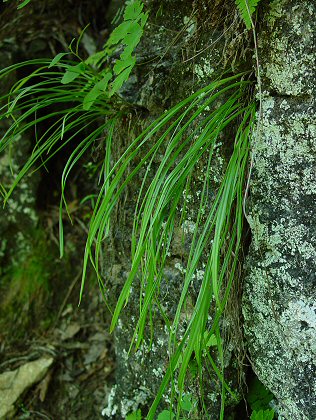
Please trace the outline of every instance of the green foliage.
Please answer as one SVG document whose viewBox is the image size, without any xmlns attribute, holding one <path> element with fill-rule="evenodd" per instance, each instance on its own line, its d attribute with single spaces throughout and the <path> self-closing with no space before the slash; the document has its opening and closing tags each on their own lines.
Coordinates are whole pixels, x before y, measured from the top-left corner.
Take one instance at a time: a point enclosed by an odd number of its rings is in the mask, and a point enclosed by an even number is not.
<svg viewBox="0 0 316 420">
<path fill-rule="evenodd" d="M 5 198 L 6 202 L 17 184 L 23 176 L 37 165 L 39 167 L 44 166 L 47 161 L 70 142 L 78 142 L 66 165 L 62 178 L 62 202 L 67 207 L 64 192 L 67 179 L 72 168 L 94 143 L 100 139 L 104 138 L 104 134 L 112 125 L 114 120 L 119 117 L 120 113 L 114 111 L 107 99 L 102 96 L 96 98 L 88 111 L 84 110 L 82 106 L 87 93 L 85 89 L 92 74 L 88 70 L 81 74 L 65 87 L 60 83 L 62 71 L 70 65 L 60 62 L 57 72 L 49 67 L 51 63 L 44 59 L 37 59 L 14 65 L 0 72 L 0 80 L 5 78 L 7 74 L 24 67 L 30 69 L 35 66 L 34 71 L 16 84 L 7 95 L 0 98 L 0 120 L 8 118 L 12 119 L 12 123 L 7 131 L 2 137 L 0 145 L 0 152 L 10 145 L 18 134 L 22 135 L 30 129 L 42 130 L 42 135 L 38 135 L 36 144 L 30 157 L 16 177 Z M 63 254 L 63 245 L 62 222 L 61 225 L 61 254 Z M 43 128 L 47 121 L 50 128 Z M 62 221 L 62 211 L 59 219 Z"/>
<path fill-rule="evenodd" d="M 141 410 L 139 409 L 135 412 L 131 413 L 127 415 L 126 420 L 142 420 Z"/>
<path fill-rule="evenodd" d="M 17 9 L 20 9 L 24 7 L 29 3 L 30 3 L 31 0 L 25 0 L 17 6 Z"/>
<path fill-rule="evenodd" d="M 191 400 L 191 396 L 187 394 L 185 395 L 184 395 L 182 399 L 180 405 L 181 403 L 181 409 L 187 412 L 190 412 L 193 408 L 193 404 Z"/>
<path fill-rule="evenodd" d="M 247 28 L 247 29 L 251 29 L 253 25 L 253 23 L 251 17 L 254 12 L 255 11 L 260 0 L 235 0 L 237 6 L 239 10 L 241 16 Z"/>
<path fill-rule="evenodd" d="M 273 420 L 274 416 L 274 410 L 269 407 L 269 404 L 274 397 L 272 393 L 261 383 L 256 376 L 251 382 L 249 386 L 249 390 L 247 396 L 247 400 L 250 406 L 253 411 L 251 416 L 251 420 Z"/>
<path fill-rule="evenodd" d="M 22 1 L 21 3 L 21 1 L 18 3 L 17 8 L 18 10 L 24 7 L 29 3 L 30 3 L 31 0 L 26 0 Z M 3 0 L 3 2 L 6 2 L 10 0 L 8 0 Z"/>
<path fill-rule="evenodd" d="M 164 410 L 158 415 L 157 420 L 173 420 L 175 418 L 175 414 L 172 412 L 168 410 Z"/>
<path fill-rule="evenodd" d="M 95 143 L 101 140 L 105 151 L 104 161 L 100 171 L 100 192 L 94 204 L 84 256 L 81 299 L 89 261 L 95 269 L 102 294 L 106 293 L 100 273 L 99 266 L 104 237 L 108 234 L 112 215 L 124 191 L 138 176 L 143 178 L 136 205 L 131 248 L 132 259 L 130 273 L 123 287 L 113 314 L 111 330 L 115 328 L 123 308 L 127 304 L 132 286 L 139 281 L 140 289 L 139 318 L 135 327 L 132 345 L 139 349 L 144 339 L 147 323 L 153 329 L 152 316 L 154 307 L 160 308 L 160 287 L 164 279 L 164 270 L 177 224 L 185 218 L 183 198 L 193 176 L 202 160 L 207 162 L 199 208 L 194 221 L 195 226 L 180 298 L 174 319 L 170 320 L 163 314 L 170 328 L 170 363 L 147 418 L 153 419 L 160 401 L 170 382 L 177 381 L 178 402 L 176 413 L 168 411 L 159 414 L 161 420 L 163 415 L 179 417 L 182 411 L 190 412 L 194 404 L 185 395 L 185 384 L 188 372 L 194 370 L 202 378 L 202 366 L 206 365 L 214 371 L 222 385 L 222 403 L 220 419 L 224 416 L 225 396 L 227 392 L 236 397 L 224 379 L 223 343 L 219 324 L 236 274 L 243 229 L 243 195 L 249 149 L 249 137 L 255 120 L 255 105 L 246 100 L 250 83 L 244 73 L 214 81 L 185 99 L 163 114 L 131 143 L 116 162 L 111 163 L 112 140 L 114 128 L 122 113 L 114 109 L 111 98 L 128 78 L 136 62 L 133 53 L 141 38 L 147 17 L 139 0 L 128 2 L 123 15 L 123 21 L 112 33 L 102 50 L 83 60 L 78 54 L 79 38 L 75 49 L 70 45 L 70 54 L 60 53 L 52 60 L 33 60 L 17 64 L 0 71 L 0 81 L 8 74 L 21 68 L 36 68 L 30 74 L 18 82 L 9 93 L 0 99 L 0 118 L 12 118 L 12 123 L 1 141 L 0 153 L 28 129 L 38 130 L 42 123 L 49 123 L 49 127 L 38 138 L 30 157 L 5 195 L 5 203 L 17 184 L 27 172 L 43 165 L 69 142 L 75 142 L 76 146 L 65 166 L 61 179 L 60 235 L 60 251 L 63 256 L 62 204 L 69 214 L 65 197 L 66 183 L 70 172 Z M 211 203 L 209 195 L 212 160 L 220 134 L 233 124 L 238 126 L 232 146 L 232 153 L 220 186 Z M 208 256 L 197 300 L 187 327 L 180 339 L 179 332 L 190 287 L 206 253 Z M 154 175 L 150 177 L 150 169 L 158 153 L 162 157 Z M 110 63 L 114 52 L 124 49 L 115 64 Z M 212 358 L 209 349 L 216 346 L 219 363 Z M 139 418 L 141 414 L 137 411 L 130 420 Z M 210 312 L 214 315 L 212 325 L 209 321 Z"/>
<path fill-rule="evenodd" d="M 261 383 L 257 377 L 255 377 L 251 382 L 249 386 L 249 390 L 247 396 L 247 400 L 252 410 L 257 411 L 264 410 L 268 408 L 269 408 L 269 404 L 270 402 L 273 398 L 274 397 L 272 393 Z"/>
<path fill-rule="evenodd" d="M 67 66 L 66 71 L 61 81 L 62 84 L 68 84 L 72 82 L 80 76 L 87 72 L 88 66 L 92 75 L 87 84 L 87 93 L 83 102 L 83 106 L 84 110 L 89 110 L 97 98 L 101 95 L 110 98 L 119 91 L 122 86 L 128 79 L 136 63 L 136 58 L 133 54 L 142 37 L 148 14 L 143 12 L 143 3 L 138 0 L 127 1 L 123 17 L 123 22 L 114 29 L 102 50 L 90 55 L 86 60 L 82 61 L 78 64 Z M 123 52 L 120 54 L 120 58 L 116 60 L 114 66 L 109 60 L 117 50 L 123 48 Z M 63 54 L 58 54 L 53 60 L 50 66 L 57 65 L 63 57 Z M 70 50 L 72 54 L 78 57 L 78 40 L 75 52 L 70 45 Z"/>
<path fill-rule="evenodd" d="M 122 113 L 113 110 L 113 106 L 110 99 L 120 88 L 130 73 L 136 61 L 132 54 L 140 39 L 148 15 L 142 12 L 143 4 L 138 0 L 127 2 L 124 14 L 124 22 L 113 31 L 116 36 L 109 38 L 102 51 L 92 55 L 84 60 L 79 57 L 79 45 L 83 32 L 78 40 L 74 49 L 71 42 L 68 53 L 59 53 L 50 61 L 43 59 L 31 60 L 11 66 L 0 71 L 0 80 L 5 78 L 8 74 L 24 67 L 28 69 L 35 67 L 34 71 L 17 83 L 8 94 L 0 98 L 0 119 L 12 118 L 12 125 L 2 138 L 0 146 L 0 152 L 6 148 L 17 134 L 22 134 L 32 127 L 37 129 L 48 120 L 51 126 L 37 139 L 37 143 L 30 158 L 17 176 L 10 190 L 6 193 L 2 185 L 1 192 L 5 197 L 5 203 L 20 180 L 34 165 L 40 161 L 39 167 L 43 166 L 51 157 L 67 144 L 79 136 L 84 138 L 75 149 L 66 165 L 62 178 L 62 202 L 68 210 L 64 192 L 67 179 L 72 168 L 86 152 L 108 129 L 111 133 L 115 121 Z M 126 46 L 120 58 L 112 67 L 109 61 L 112 55 L 121 45 Z M 60 215 L 60 241 L 61 255 L 63 255 L 62 209 Z M 109 169 L 110 148 L 106 147 L 108 157 L 104 160 L 107 167 L 102 166 L 103 174 Z M 112 68 L 117 77 L 110 83 L 112 76 Z M 90 130 L 89 134 L 85 137 L 86 130 Z M 135 28 L 137 28 L 137 40 L 135 36 Z M 111 142 L 108 136 L 107 145 Z M 70 56 L 72 60 L 65 58 Z"/>
<path fill-rule="evenodd" d="M 1 298 L 0 311 L 0 329 L 3 331 L 11 331 L 10 337 L 14 339 L 24 335 L 27 327 L 40 321 L 42 326 L 44 322 L 50 321 L 42 317 L 50 288 L 50 275 L 52 267 L 51 251 L 47 246 L 47 238 L 41 230 L 32 231 L 33 237 L 29 244 L 29 249 L 26 249 L 24 254 L 16 256 L 17 261 L 11 262 L 10 266 L 1 275 L 1 279 L 0 283 L 1 287 L 0 294 Z M 14 328 L 12 328 L 12 322 L 14 322 Z"/>
<path fill-rule="evenodd" d="M 113 73 L 109 72 L 105 74 L 105 75 L 100 81 L 96 83 L 92 89 L 88 92 L 83 101 L 83 109 L 87 111 L 88 110 L 89 110 L 98 97 L 106 92 L 107 87 L 109 82 L 112 77 L 112 74 Z"/>
<path fill-rule="evenodd" d="M 28 301 L 37 294 L 38 294 L 40 289 L 47 292 L 49 287 L 48 280 L 48 269 L 49 260 L 48 256 L 42 252 L 44 242 L 40 242 L 40 245 L 35 243 L 32 247 L 29 255 L 25 256 L 19 265 L 11 267 L 11 270 L 6 274 L 10 276 L 10 282 L 11 292 L 9 298 L 13 297 L 23 301 Z"/>
<path fill-rule="evenodd" d="M 212 346 L 217 346 L 217 339 L 215 335 L 216 334 L 214 334 L 210 336 L 209 335 L 206 330 L 204 334 L 205 343 L 205 347 L 208 348 Z"/>
<path fill-rule="evenodd" d="M 274 410 L 270 409 L 266 409 L 268 410 L 262 410 L 256 411 L 255 409 L 251 415 L 250 419 L 253 420 L 273 420 L 275 415 L 275 414 Z"/>
<path fill-rule="evenodd" d="M 81 62 L 81 63 L 75 65 L 69 66 L 67 66 L 67 69 L 62 78 L 61 81 L 62 84 L 69 84 L 79 77 L 81 75 L 85 73 L 86 68 L 85 63 Z M 50 69 L 51 65 L 51 63 L 49 67 Z"/>
<path fill-rule="evenodd" d="M 239 121 L 233 152 L 217 195 L 210 208 L 208 199 L 210 171 L 206 170 L 201 200 L 180 299 L 175 318 L 170 324 L 170 346 L 173 350 L 169 367 L 148 416 L 151 420 L 172 376 L 177 375 L 179 395 L 178 416 L 181 410 L 181 397 L 184 392 L 185 379 L 194 354 L 199 375 L 202 370 L 202 360 L 208 362 L 223 384 L 222 392 L 223 398 L 222 419 L 226 392 L 233 394 L 224 380 L 224 360 L 218 367 L 207 349 L 215 344 L 222 356 L 222 340 L 219 327 L 219 321 L 225 307 L 235 275 L 241 241 L 243 217 L 242 211 L 243 191 L 248 152 L 248 138 L 254 119 L 254 105 L 245 103 L 245 94 L 250 84 L 242 74 L 215 81 L 187 98 L 162 115 L 132 142 L 116 163 L 110 168 L 112 135 L 119 113 L 113 111 L 107 99 L 102 95 L 96 98 L 88 112 L 82 106 L 86 96 L 85 87 L 90 76 L 86 69 L 64 87 L 60 82 L 60 71 L 51 71 L 51 62 L 35 60 L 29 62 L 15 65 L 0 72 L 0 79 L 8 73 L 26 65 L 42 66 L 16 84 L 9 94 L 2 99 L 7 103 L 1 107 L 2 118 L 13 117 L 12 124 L 2 139 L 0 151 L 7 147 L 17 134 L 23 134 L 27 129 L 38 128 L 42 121 L 54 121 L 49 129 L 40 136 L 30 158 L 17 176 L 13 185 L 6 195 L 6 201 L 20 180 L 37 162 L 41 166 L 68 142 L 82 137 L 65 166 L 62 177 L 62 202 L 67 206 L 64 193 L 67 179 L 72 168 L 100 137 L 104 139 L 106 153 L 102 168 L 103 180 L 90 223 L 84 259 L 81 295 L 83 289 L 89 259 L 97 273 L 101 291 L 105 293 L 102 279 L 99 273 L 99 260 L 104 236 L 108 231 L 112 214 L 124 190 L 140 172 L 146 169 L 136 208 L 132 241 L 132 267 L 128 278 L 123 288 L 113 315 L 111 330 L 115 327 L 121 312 L 128 299 L 133 282 L 138 281 L 140 272 L 141 290 L 140 314 L 132 341 L 138 349 L 144 337 L 145 327 L 155 304 L 159 305 L 159 288 L 164 275 L 164 269 L 184 191 L 199 162 L 205 158 L 209 168 L 216 143 L 221 132 L 233 122 Z M 180 342 L 177 335 L 189 288 L 205 250 L 209 255 L 198 298 L 186 332 Z M 148 178 L 150 165 L 157 153 L 163 153 L 163 158 L 152 180 Z M 207 327 L 208 316 L 213 294 L 215 298 L 213 326 Z M 228 98 L 211 112 L 206 111 L 224 95 Z M 60 218 L 60 247 L 63 254 L 62 212 Z M 59 61 L 59 69 L 69 71 L 69 65 Z M 60 106 L 57 111 L 54 107 L 57 102 Z M 212 239 L 211 253 L 208 248 Z M 132 172 L 125 170 L 133 166 Z M 37 118 L 28 118 L 35 114 Z M 139 163 L 134 164 L 135 157 Z"/>
<path fill-rule="evenodd" d="M 111 96 L 119 90 L 123 84 L 128 78 L 136 62 L 136 58 L 133 54 L 134 51 L 141 39 L 148 16 L 148 13 L 142 13 L 143 5 L 141 1 L 136 0 L 134 1 L 129 1 L 124 12 L 124 20 L 111 34 L 105 46 L 105 50 L 111 54 L 114 48 L 120 44 L 124 46 L 124 49 L 119 58 L 116 62 L 113 68 L 113 73 L 117 76 L 111 84 L 111 88 L 109 94 Z"/>
<path fill-rule="evenodd" d="M 192 401 L 192 395 L 188 394 L 184 394 L 180 401 L 180 405 L 182 412 L 181 420 L 187 420 L 191 418 L 192 417 L 190 417 L 195 407 L 196 403 L 196 401 Z M 173 411 L 169 410 L 164 410 L 158 414 L 157 420 L 172 420 L 176 418 L 176 414 Z"/>
<path fill-rule="evenodd" d="M 195 221 L 196 225 L 177 311 L 174 320 L 170 322 L 170 348 L 174 349 L 167 372 L 147 418 L 151 420 L 171 378 L 177 374 L 179 396 L 183 394 L 187 370 L 194 353 L 198 366 L 198 372 L 202 371 L 202 359 L 205 355 L 209 363 L 223 383 L 223 395 L 228 392 L 235 396 L 223 379 L 224 362 L 218 367 L 207 350 L 214 342 L 222 355 L 222 340 L 219 327 L 219 320 L 224 310 L 235 275 L 241 241 L 243 218 L 242 206 L 244 181 L 249 147 L 248 138 L 254 119 L 254 105 L 245 103 L 244 99 L 249 83 L 241 74 L 214 82 L 185 99 L 160 117 L 132 142 L 113 167 L 108 176 L 109 185 L 101 189 L 91 220 L 84 259 L 84 268 L 82 286 L 83 291 L 86 269 L 90 259 L 98 274 L 100 253 L 105 230 L 111 219 L 111 214 L 124 190 L 142 170 L 146 169 L 136 208 L 132 241 L 132 266 L 128 277 L 119 297 L 112 319 L 111 330 L 115 328 L 122 310 L 128 301 L 131 288 L 136 281 L 140 281 L 141 294 L 140 315 L 134 332 L 133 343 L 138 350 L 144 338 L 145 327 L 155 304 L 159 305 L 159 289 L 164 276 L 164 267 L 172 241 L 178 213 L 184 192 L 201 159 L 206 158 L 209 169 L 217 139 L 222 131 L 234 121 L 240 121 L 234 145 L 234 149 L 223 180 L 213 204 L 209 207 L 207 192 L 209 187 L 210 172 L 206 170 L 200 207 Z M 213 243 L 208 259 L 198 298 L 194 308 L 193 314 L 183 338 L 179 342 L 177 335 L 189 288 L 200 265 L 202 255 L 206 252 L 213 237 Z M 150 164 L 157 153 L 162 153 L 163 158 L 153 178 L 149 180 Z M 215 318 L 212 327 L 206 328 L 213 294 L 215 298 Z M 225 94 L 229 98 L 212 112 L 204 112 Z M 134 169 L 127 173 L 129 166 Z M 179 402 L 178 415 L 181 407 Z"/>
</svg>

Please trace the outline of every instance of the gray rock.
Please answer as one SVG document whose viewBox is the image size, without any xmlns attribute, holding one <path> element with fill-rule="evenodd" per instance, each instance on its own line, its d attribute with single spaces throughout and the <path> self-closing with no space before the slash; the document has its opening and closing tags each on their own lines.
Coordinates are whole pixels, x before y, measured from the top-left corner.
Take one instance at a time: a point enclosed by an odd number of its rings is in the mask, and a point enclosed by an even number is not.
<svg viewBox="0 0 316 420">
<path fill-rule="evenodd" d="M 253 367 L 260 380 L 271 390 L 278 400 L 280 414 L 289 420 L 308 420 L 316 418 L 316 284 L 315 280 L 316 262 L 316 117 L 315 99 L 316 85 L 315 73 L 316 53 L 315 49 L 316 17 L 316 4 L 306 1 L 280 0 L 272 2 L 267 13 L 263 18 L 265 23 L 259 34 L 259 50 L 262 67 L 262 115 L 259 132 L 252 142 L 253 165 L 248 206 L 248 218 L 252 233 L 252 241 L 247 266 L 248 273 L 245 281 L 243 303 L 246 337 Z"/>
</svg>

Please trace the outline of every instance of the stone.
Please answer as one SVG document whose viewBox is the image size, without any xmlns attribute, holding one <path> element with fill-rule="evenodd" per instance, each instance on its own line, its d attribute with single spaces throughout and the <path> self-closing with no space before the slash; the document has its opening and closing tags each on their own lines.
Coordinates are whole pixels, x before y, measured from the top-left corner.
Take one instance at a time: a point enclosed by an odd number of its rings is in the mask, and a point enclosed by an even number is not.
<svg viewBox="0 0 316 420">
<path fill-rule="evenodd" d="M 247 205 L 248 219 L 252 235 L 252 240 L 246 268 L 247 272 L 244 286 L 243 307 L 245 335 L 253 368 L 260 380 L 276 397 L 279 414 L 290 420 L 307 420 L 316 418 L 316 283 L 315 279 L 316 265 L 316 114 L 315 100 L 316 84 L 315 74 L 316 48 L 316 8 L 314 3 L 305 1 L 280 0 L 271 2 L 263 19 L 264 23 L 259 34 L 259 60 L 261 67 L 262 113 L 257 134 L 252 141 L 253 166 L 250 184 L 250 198 Z"/>
<path fill-rule="evenodd" d="M 50 367 L 53 364 L 54 358 L 40 358 L 40 359 L 27 363 L 15 370 L 6 372 L 0 374 L 0 420 L 3 420 L 14 415 L 15 409 L 14 405 L 23 394 L 26 391 L 35 384 L 42 380 Z"/>
</svg>

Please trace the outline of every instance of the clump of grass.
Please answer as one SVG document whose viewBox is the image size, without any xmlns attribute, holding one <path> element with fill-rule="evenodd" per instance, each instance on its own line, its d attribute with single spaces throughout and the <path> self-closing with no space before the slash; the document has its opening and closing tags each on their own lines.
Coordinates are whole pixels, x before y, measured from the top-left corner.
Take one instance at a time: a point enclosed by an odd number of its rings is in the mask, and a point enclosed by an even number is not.
<svg viewBox="0 0 316 420">
<path fill-rule="evenodd" d="M 83 263 L 81 298 L 89 260 L 95 269 L 102 293 L 106 299 L 106 290 L 99 268 L 101 250 L 111 223 L 111 216 L 124 190 L 145 168 L 145 175 L 138 195 L 133 226 L 131 254 L 131 270 L 123 287 L 113 314 L 111 332 L 115 328 L 122 310 L 128 301 L 131 289 L 135 282 L 140 282 L 139 318 L 136 325 L 132 344 L 137 350 L 144 340 L 145 328 L 155 304 L 159 309 L 160 286 L 164 277 L 164 270 L 173 238 L 177 218 L 185 216 L 179 210 L 186 185 L 202 158 L 208 162 L 202 193 L 179 302 L 174 319 L 169 322 L 170 340 L 170 363 L 147 418 L 153 419 L 158 405 L 170 381 L 176 381 L 180 402 L 184 389 L 189 362 L 194 357 L 197 363 L 199 374 L 202 378 L 202 364 L 207 361 L 222 383 L 222 403 L 220 416 L 223 420 L 226 392 L 233 394 L 224 380 L 223 342 L 221 336 L 220 321 L 235 277 L 241 243 L 243 224 L 243 193 L 249 147 L 248 140 L 254 120 L 255 105 L 248 102 L 247 92 L 250 84 L 245 73 L 216 80 L 187 98 L 163 114 L 130 144 L 115 164 L 110 164 L 113 130 L 122 112 L 114 110 L 107 95 L 97 94 L 87 109 L 84 105 L 95 74 L 87 67 L 65 85 L 61 82 L 69 70 L 77 66 L 76 62 L 64 61 L 59 56 L 58 61 L 34 60 L 14 65 L 0 72 L 0 80 L 10 73 L 24 67 L 36 67 L 31 74 L 16 83 L 9 93 L 1 98 L 0 119 L 11 118 L 12 124 L 1 140 L 0 153 L 20 135 L 33 128 L 36 134 L 36 143 L 30 157 L 16 177 L 10 189 L 3 192 L 6 202 L 21 178 L 34 169 L 44 166 L 47 161 L 70 142 L 76 145 L 65 166 L 61 181 L 60 232 L 60 251 L 63 256 L 62 206 L 67 207 L 65 192 L 67 179 L 74 166 L 100 139 L 104 144 L 105 155 L 100 176 L 100 190 L 90 223 Z M 220 186 L 210 207 L 208 194 L 210 169 L 216 143 L 221 133 L 232 124 L 238 127 L 232 146 L 233 150 Z M 206 267 L 192 315 L 185 332 L 179 341 L 178 333 L 190 285 L 205 253 L 208 253 Z M 219 362 L 218 366 L 207 350 L 210 339 L 216 340 Z M 148 175 L 158 153 L 164 155 L 153 178 Z M 39 135 L 39 129 L 46 122 L 48 127 Z M 211 326 L 208 320 L 210 310 L 213 315 Z M 52 70 L 52 64 L 58 65 L 57 70 Z M 178 403 L 177 418 L 181 409 Z"/>
<path fill-rule="evenodd" d="M 120 111 L 114 111 L 107 98 L 101 95 L 96 97 L 88 110 L 83 109 L 83 105 L 94 75 L 88 69 L 65 86 L 61 82 L 63 74 L 76 64 L 68 60 L 64 62 L 59 60 L 57 70 L 52 70 L 52 62 L 44 59 L 36 59 L 10 66 L 0 72 L 0 80 L 4 78 L 9 74 L 23 68 L 28 69 L 30 74 L 17 82 L 8 93 L 0 98 L 0 121 L 10 119 L 12 123 L 1 139 L 0 148 L 0 153 L 6 149 L 20 136 L 34 129 L 36 143 L 30 157 L 15 178 L 7 192 L 2 185 L 2 192 L 5 204 L 18 183 L 26 174 L 45 166 L 46 162 L 70 143 L 75 143 L 76 145 L 64 169 L 62 180 L 62 204 L 65 204 L 68 213 L 67 205 L 64 195 L 64 188 L 71 169 L 94 144 L 106 140 L 105 133 L 112 130 L 113 120 L 120 116 Z M 60 251 L 63 256 L 63 232 L 61 231 Z"/>
<path fill-rule="evenodd" d="M 172 354 L 168 370 L 147 418 L 153 419 L 160 400 L 173 376 L 177 373 L 177 385 L 180 398 L 184 391 L 186 374 L 190 360 L 194 356 L 202 375 L 202 360 L 206 353 L 210 364 L 223 383 L 221 419 L 224 414 L 225 392 L 232 392 L 224 380 L 223 346 L 219 323 L 224 310 L 235 275 L 241 243 L 243 224 L 243 193 L 249 147 L 248 140 L 254 119 L 254 105 L 245 102 L 245 93 L 250 83 L 242 78 L 241 74 L 216 81 L 187 98 L 165 113 L 133 141 L 111 170 L 100 192 L 91 221 L 84 259 L 82 289 L 89 259 L 99 273 L 99 258 L 104 236 L 113 211 L 123 191 L 144 168 L 146 169 L 136 206 L 132 237 L 132 252 L 131 270 L 119 297 L 112 319 L 111 330 L 115 328 L 121 312 L 128 301 L 130 292 L 134 282 L 140 281 L 139 319 L 136 325 L 133 340 L 136 350 L 140 347 L 144 337 L 145 328 L 154 304 L 159 305 L 160 286 L 164 275 L 164 269 L 172 241 L 176 219 L 187 181 L 195 171 L 200 160 L 206 155 L 210 168 L 215 145 L 221 132 L 232 123 L 239 122 L 232 153 L 222 182 L 206 218 L 204 216 L 208 204 L 207 190 L 209 171 L 205 172 L 205 180 L 181 294 L 175 317 L 170 326 L 170 347 Z M 183 337 L 179 342 L 177 333 L 191 283 L 205 251 L 209 249 L 212 243 L 198 297 L 189 324 Z M 212 335 L 215 339 L 222 364 L 218 366 L 205 349 Z M 163 158 L 153 178 L 148 182 L 150 168 L 157 154 L 163 150 Z M 205 111 L 224 95 L 226 100 L 209 113 Z M 212 326 L 208 327 L 208 318 L 212 301 L 214 317 Z M 155 138 L 153 146 L 145 148 Z M 128 166 L 134 168 L 126 175 Z M 133 166 L 136 157 L 142 158 Z M 181 411 L 178 404 L 178 417 Z"/>
</svg>

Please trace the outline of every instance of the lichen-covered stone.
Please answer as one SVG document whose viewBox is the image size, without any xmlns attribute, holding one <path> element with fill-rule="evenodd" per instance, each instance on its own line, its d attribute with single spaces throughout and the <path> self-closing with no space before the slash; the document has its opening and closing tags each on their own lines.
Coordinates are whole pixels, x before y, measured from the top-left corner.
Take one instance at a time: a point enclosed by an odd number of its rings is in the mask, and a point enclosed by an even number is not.
<svg viewBox="0 0 316 420">
<path fill-rule="evenodd" d="M 267 15 L 263 16 L 265 23 L 259 35 L 259 55 L 262 66 L 262 113 L 259 130 L 252 143 L 253 163 L 248 206 L 248 220 L 253 234 L 247 266 L 247 275 L 244 288 L 243 309 L 245 324 L 245 332 L 253 367 L 260 380 L 274 393 L 279 405 L 279 413 L 289 420 L 308 420 L 316 418 L 316 276 L 316 125 L 315 32 L 316 6 L 311 2 L 284 1 L 272 1 Z"/>
<path fill-rule="evenodd" d="M 273 0 L 269 5 L 269 12 L 264 17 L 265 22 L 259 36 L 259 47 L 262 52 L 260 56 L 260 64 L 263 69 L 264 86 L 271 94 L 276 93 L 280 95 L 294 96 L 315 94 L 315 67 L 316 63 L 315 52 L 316 35 L 315 34 L 315 6 L 314 2 L 306 1 L 297 2 L 296 0 Z"/>
</svg>

